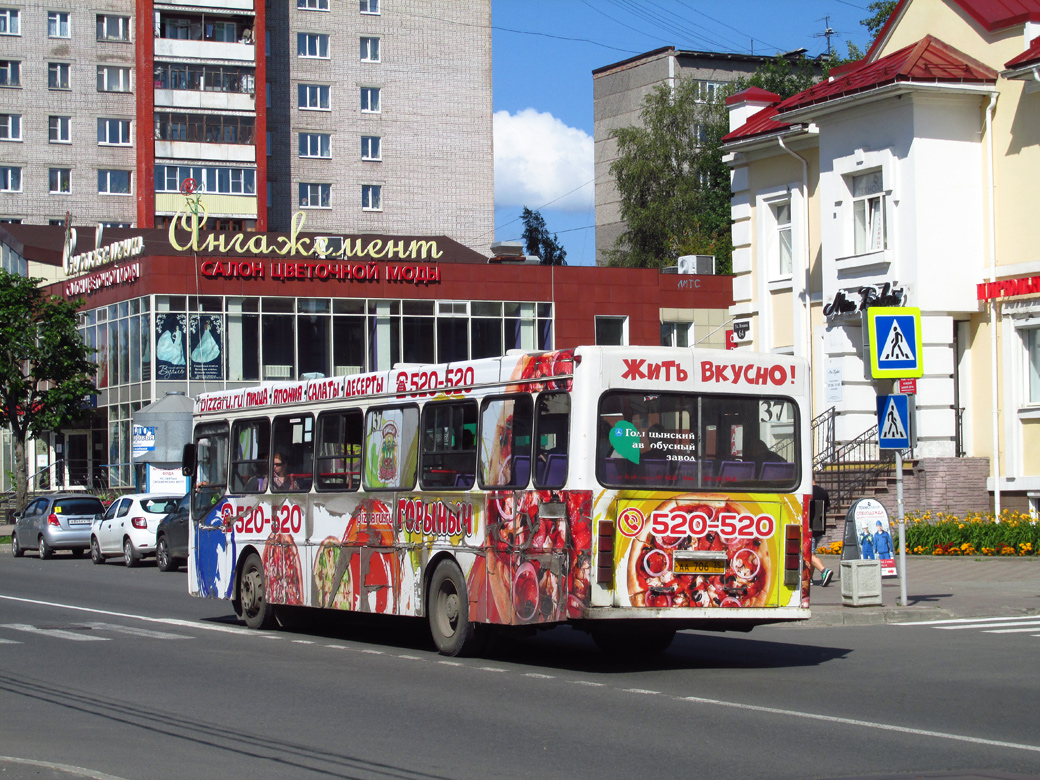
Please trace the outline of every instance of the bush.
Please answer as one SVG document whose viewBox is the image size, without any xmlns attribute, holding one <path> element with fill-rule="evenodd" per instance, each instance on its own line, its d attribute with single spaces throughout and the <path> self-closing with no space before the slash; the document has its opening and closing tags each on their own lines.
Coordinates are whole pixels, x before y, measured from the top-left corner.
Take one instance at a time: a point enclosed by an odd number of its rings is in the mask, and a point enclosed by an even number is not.
<svg viewBox="0 0 1040 780">
<path fill-rule="evenodd" d="M 992 512 L 970 512 L 963 519 L 945 512 L 913 512 L 906 515 L 906 545 L 908 554 L 952 555 L 1017 556 L 1036 555 L 1040 544 L 1040 525 L 1027 514 L 1015 511 L 1003 510 L 998 521 Z"/>
</svg>

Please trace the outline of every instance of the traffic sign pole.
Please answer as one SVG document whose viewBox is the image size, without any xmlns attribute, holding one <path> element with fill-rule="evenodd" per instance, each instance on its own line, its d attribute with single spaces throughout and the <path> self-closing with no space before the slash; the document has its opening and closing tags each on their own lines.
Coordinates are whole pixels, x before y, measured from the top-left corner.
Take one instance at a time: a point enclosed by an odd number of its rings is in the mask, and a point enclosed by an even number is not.
<svg viewBox="0 0 1040 780">
<path fill-rule="evenodd" d="M 899 538 L 899 560 L 900 594 L 899 606 L 908 607 L 907 590 L 906 552 L 905 519 L 903 493 L 903 466 L 902 453 L 899 449 L 895 450 L 898 524 Z"/>
</svg>

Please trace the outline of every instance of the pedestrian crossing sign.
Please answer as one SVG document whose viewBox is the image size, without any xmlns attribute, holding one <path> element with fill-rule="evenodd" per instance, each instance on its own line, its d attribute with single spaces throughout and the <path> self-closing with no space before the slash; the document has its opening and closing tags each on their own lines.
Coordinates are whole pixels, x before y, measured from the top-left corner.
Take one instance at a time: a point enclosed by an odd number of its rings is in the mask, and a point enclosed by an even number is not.
<svg viewBox="0 0 1040 780">
<path fill-rule="evenodd" d="M 919 378 L 923 376 L 922 343 L 919 308 L 906 307 L 869 307 L 867 311 L 868 327 L 870 343 L 871 374 L 873 378 Z"/>
<path fill-rule="evenodd" d="M 879 449 L 909 450 L 914 444 L 912 416 L 912 396 L 900 394 L 878 395 L 877 400 L 878 432 Z"/>
</svg>

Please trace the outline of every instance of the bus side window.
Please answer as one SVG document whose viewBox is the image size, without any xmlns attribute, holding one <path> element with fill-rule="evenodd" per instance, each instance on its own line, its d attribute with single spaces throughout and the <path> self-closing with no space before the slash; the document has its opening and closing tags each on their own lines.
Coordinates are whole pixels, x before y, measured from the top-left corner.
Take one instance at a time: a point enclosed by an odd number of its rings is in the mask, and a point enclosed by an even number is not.
<svg viewBox="0 0 1040 780">
<path fill-rule="evenodd" d="M 428 489 L 458 488 L 471 489 L 475 480 L 477 411 L 476 403 L 472 401 L 429 403 L 423 411 L 421 471 L 422 487 Z"/>
<path fill-rule="evenodd" d="M 309 490 L 312 483 L 314 431 L 314 419 L 311 414 L 303 415 L 288 415 L 276 417 L 273 425 L 271 489 L 277 492 L 301 492 Z"/>
<path fill-rule="evenodd" d="M 568 467 L 568 445 L 570 406 L 570 395 L 564 392 L 541 393 L 537 400 L 535 424 L 535 486 L 539 488 L 563 488 L 566 482 Z"/>
<path fill-rule="evenodd" d="M 533 402 L 530 395 L 524 395 L 486 399 L 481 410 L 479 471 L 481 486 L 487 488 L 526 488 L 530 480 L 531 466 L 533 411 Z"/>
<path fill-rule="evenodd" d="M 270 439 L 270 421 L 264 418 L 235 422 L 232 428 L 231 483 L 231 491 L 236 492 L 256 493 L 265 491 L 267 482 Z"/>
<path fill-rule="evenodd" d="M 318 442 L 316 462 L 316 486 L 318 490 L 331 490 L 354 491 L 359 489 L 361 474 L 361 456 L 363 437 L 363 416 L 361 410 L 346 410 L 334 412 L 324 413 L 318 419 Z"/>
<path fill-rule="evenodd" d="M 196 428 L 195 437 L 197 456 L 196 474 L 193 489 L 192 515 L 196 520 L 200 520 L 215 506 L 226 493 L 228 470 L 228 428 L 226 424 L 207 425 Z"/>
</svg>

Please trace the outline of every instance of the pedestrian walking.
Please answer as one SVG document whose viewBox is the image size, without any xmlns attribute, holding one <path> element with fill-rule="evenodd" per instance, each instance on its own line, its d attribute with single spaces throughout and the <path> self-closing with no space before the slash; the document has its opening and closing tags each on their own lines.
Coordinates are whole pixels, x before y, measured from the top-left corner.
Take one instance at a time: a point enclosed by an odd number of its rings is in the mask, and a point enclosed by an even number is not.
<svg viewBox="0 0 1040 780">
<path fill-rule="evenodd" d="M 824 530 L 817 532 L 815 523 L 817 507 L 822 504 L 824 521 L 820 526 L 823 530 L 826 525 L 826 516 L 829 509 L 829 493 L 814 481 L 812 499 L 810 506 L 810 528 L 813 529 L 811 560 L 811 564 L 820 574 L 820 586 L 827 586 L 833 580 L 833 571 L 825 566 L 815 552 L 822 542 Z"/>
</svg>

